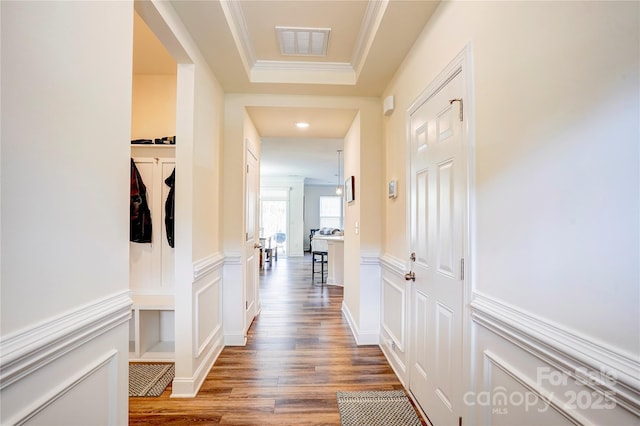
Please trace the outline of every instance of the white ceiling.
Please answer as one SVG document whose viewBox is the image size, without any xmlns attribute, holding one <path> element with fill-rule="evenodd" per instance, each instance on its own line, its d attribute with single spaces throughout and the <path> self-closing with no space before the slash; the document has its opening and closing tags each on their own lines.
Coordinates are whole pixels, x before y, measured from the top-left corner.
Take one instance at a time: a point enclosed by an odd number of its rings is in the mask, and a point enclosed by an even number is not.
<svg viewBox="0 0 640 426">
<path fill-rule="evenodd" d="M 184 23 L 226 93 L 282 94 L 379 97 L 437 6 L 438 1 L 418 0 L 170 0 L 172 5 Z M 310 183 L 337 181 L 336 149 L 340 149 L 335 140 L 344 137 L 357 111 L 351 110 L 251 107 L 249 113 L 263 139 L 261 175 L 306 176 Z M 276 30 L 277 26 L 331 29 L 326 56 L 292 56 L 280 54 Z M 159 52 L 148 29 L 139 30 L 137 21 L 134 46 L 134 73 L 176 73 L 175 61 L 165 52 Z M 311 126 L 303 132 L 295 128 L 294 122 L 301 119 L 308 121 Z M 324 175 L 317 170 L 325 168 Z"/>
</svg>

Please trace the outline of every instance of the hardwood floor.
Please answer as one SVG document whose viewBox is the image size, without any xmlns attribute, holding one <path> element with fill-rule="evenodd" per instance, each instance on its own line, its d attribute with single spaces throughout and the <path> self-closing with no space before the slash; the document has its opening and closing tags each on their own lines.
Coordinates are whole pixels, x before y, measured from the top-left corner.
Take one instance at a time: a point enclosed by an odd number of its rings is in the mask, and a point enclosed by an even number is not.
<svg viewBox="0 0 640 426">
<path fill-rule="evenodd" d="M 262 301 L 262 310 L 249 329 L 247 346 L 243 347 L 226 347 L 209 373 L 196 399 L 170 399 L 170 387 L 159 398 L 130 398 L 129 425 L 152 425 L 223 424 L 262 425 L 266 424 L 291 425 L 339 425 L 340 421 L 336 399 L 336 390 L 392 390 L 404 389 L 377 346 L 357 346 L 341 313 L 343 288 L 332 286 L 313 286 L 311 279 L 311 257 L 286 259 L 282 257 L 261 273 L 260 293 Z"/>
</svg>

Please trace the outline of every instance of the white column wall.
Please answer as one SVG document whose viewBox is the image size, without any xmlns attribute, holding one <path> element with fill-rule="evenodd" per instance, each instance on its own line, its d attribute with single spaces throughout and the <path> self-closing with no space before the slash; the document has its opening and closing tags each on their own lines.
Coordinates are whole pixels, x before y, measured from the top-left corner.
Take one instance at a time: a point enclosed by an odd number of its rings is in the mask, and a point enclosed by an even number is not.
<svg viewBox="0 0 640 426">
<path fill-rule="evenodd" d="M 220 221 L 219 216 L 223 109 L 224 97 L 221 87 L 172 6 L 163 0 L 136 3 L 136 10 L 178 63 L 176 103 L 176 185 L 175 259 L 176 265 L 175 290 L 175 346 L 176 376 L 173 383 L 173 397 L 194 397 L 223 345 L 222 318 L 222 275 L 223 256 L 220 249 Z"/>
<path fill-rule="evenodd" d="M 45 424 L 126 424 L 128 405 L 127 357 L 128 318 L 131 304 L 128 294 L 128 204 L 133 12 L 133 3 L 129 1 L 111 2 L 1 2 L 1 20 L 1 237 L 0 330 L 2 425 L 32 420 Z M 87 393 L 96 396 L 87 401 Z"/>
</svg>

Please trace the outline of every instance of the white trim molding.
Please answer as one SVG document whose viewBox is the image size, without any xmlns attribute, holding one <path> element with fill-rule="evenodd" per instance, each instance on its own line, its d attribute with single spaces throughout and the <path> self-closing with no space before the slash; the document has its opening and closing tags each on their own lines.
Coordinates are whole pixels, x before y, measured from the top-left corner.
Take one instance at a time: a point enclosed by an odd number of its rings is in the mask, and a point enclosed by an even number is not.
<svg viewBox="0 0 640 426">
<path fill-rule="evenodd" d="M 406 271 L 406 266 L 404 262 L 400 259 L 393 256 L 389 254 L 384 254 L 380 259 L 381 265 L 387 270 L 403 278 Z"/>
<path fill-rule="evenodd" d="M 617 405 L 640 417 L 640 362 L 632 356 L 621 352 L 583 336 L 520 310 L 515 307 L 481 294 L 476 293 L 471 303 L 472 318 L 475 323 L 498 335 L 574 379 L 602 394 L 613 395 Z M 607 373 L 597 377 L 584 377 L 583 371 L 595 371 Z"/>
<path fill-rule="evenodd" d="M 488 387 L 493 371 L 494 366 L 528 392 L 536 396 L 536 401 L 540 401 L 548 405 L 554 410 L 574 425 L 587 425 L 591 423 L 577 412 L 565 409 L 565 404 L 551 393 L 545 390 L 536 383 L 530 380 L 522 373 L 501 358 L 489 351 L 484 351 L 484 374 L 485 392 L 492 392 L 495 390 Z M 486 424 L 490 424 L 489 411 L 486 411 L 484 419 Z M 492 409 L 501 408 L 491 406 L 487 409 Z"/>
<path fill-rule="evenodd" d="M 188 377 L 175 377 L 172 383 L 172 393 L 170 398 L 192 398 L 196 397 L 208 373 L 224 348 L 222 335 L 218 334 L 218 337 L 210 348 L 203 362 L 198 367 L 192 376 Z"/>
<path fill-rule="evenodd" d="M 379 345 L 379 332 L 378 330 L 371 332 L 361 332 L 359 328 L 347 306 L 343 300 L 342 307 L 342 312 L 345 317 L 353 335 L 356 341 L 356 345 Z"/>
<path fill-rule="evenodd" d="M 222 266 L 225 261 L 225 257 L 220 253 L 216 253 L 199 260 L 193 264 L 193 275 L 194 281 L 197 280 L 212 271 Z"/>
<path fill-rule="evenodd" d="M 50 319 L 45 322 L 8 336 L 3 336 L 0 342 L 0 389 L 3 389 L 39 369 L 54 361 L 87 342 L 128 321 L 131 316 L 132 302 L 129 289 L 122 292 L 97 301 L 75 310 Z"/>
</svg>

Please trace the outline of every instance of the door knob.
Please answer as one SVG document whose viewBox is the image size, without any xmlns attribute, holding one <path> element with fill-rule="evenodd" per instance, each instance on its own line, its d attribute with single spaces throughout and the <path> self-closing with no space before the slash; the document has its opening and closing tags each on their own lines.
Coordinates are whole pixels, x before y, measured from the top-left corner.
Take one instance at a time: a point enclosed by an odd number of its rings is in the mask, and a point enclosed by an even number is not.
<svg viewBox="0 0 640 426">
<path fill-rule="evenodd" d="M 404 279 L 408 281 L 410 280 L 415 282 L 416 276 L 415 278 L 415 273 L 412 271 L 409 272 L 404 274 Z"/>
<path fill-rule="evenodd" d="M 257 243 L 254 243 L 254 249 L 261 249 L 262 247 L 262 245 Z"/>
</svg>

